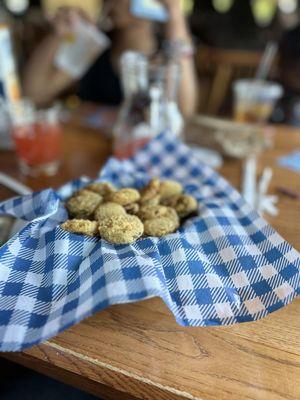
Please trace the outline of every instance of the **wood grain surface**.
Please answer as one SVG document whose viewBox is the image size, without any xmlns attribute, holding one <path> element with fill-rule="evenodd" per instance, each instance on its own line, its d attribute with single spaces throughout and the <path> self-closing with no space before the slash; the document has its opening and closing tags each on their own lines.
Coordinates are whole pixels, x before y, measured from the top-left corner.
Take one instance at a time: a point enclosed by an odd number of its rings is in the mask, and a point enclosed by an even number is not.
<svg viewBox="0 0 300 400">
<path fill-rule="evenodd" d="M 179 399 L 216 400 L 300 400 L 300 350 L 299 339 L 300 317 L 299 313 L 300 299 L 295 300 L 288 306 L 257 322 L 226 327 L 204 328 L 183 328 L 176 324 L 173 317 L 161 299 L 155 298 L 146 301 L 130 304 L 113 306 L 70 328 L 53 339 L 21 353 L 4 353 L 5 357 L 106 399 L 120 399 L 175 400 Z M 64 162 L 60 173 L 56 178 L 23 180 L 35 190 L 51 185 L 55 186 L 85 173 L 94 177 L 110 152 L 110 143 L 98 133 L 66 127 L 64 138 Z M 272 182 L 271 193 L 278 185 L 300 191 L 300 174 L 278 167 L 276 161 L 278 157 L 300 147 L 300 132 L 286 127 L 277 127 L 275 149 L 267 150 L 261 159 L 261 166 L 270 165 L 274 167 L 274 178 Z M 300 250 L 300 202 L 280 195 L 280 215 L 268 220 L 282 236 Z M 228 159 L 220 172 L 234 185 L 239 186 L 241 171 L 239 161 Z M 0 170 L 18 176 L 13 154 L 0 153 Z M 8 197 L 10 193 L 0 187 L 0 198 Z"/>
</svg>

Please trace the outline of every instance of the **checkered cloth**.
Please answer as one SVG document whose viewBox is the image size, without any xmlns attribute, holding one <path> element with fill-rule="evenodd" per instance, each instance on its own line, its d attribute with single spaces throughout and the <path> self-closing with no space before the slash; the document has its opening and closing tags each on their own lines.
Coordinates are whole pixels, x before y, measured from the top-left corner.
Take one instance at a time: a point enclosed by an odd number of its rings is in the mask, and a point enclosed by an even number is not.
<svg viewBox="0 0 300 400">
<path fill-rule="evenodd" d="M 299 293 L 300 275 L 300 254 L 278 235 L 242 198 L 226 181 L 210 168 L 202 164 L 191 150 L 168 134 L 163 134 L 155 139 L 133 159 L 122 162 L 112 159 L 104 167 L 99 180 L 108 180 L 120 187 L 129 185 L 139 188 L 148 181 L 150 175 L 176 179 L 184 185 L 185 191 L 195 196 L 199 202 L 199 216 L 189 220 L 175 233 L 162 238 L 144 238 L 131 245 L 114 245 L 103 240 L 73 234 L 62 230 L 58 225 L 68 217 L 61 201 L 88 182 L 85 178 L 69 183 L 56 192 L 50 189 L 31 195 L 10 200 L 0 204 L 0 212 L 30 221 L 25 228 L 0 248 L 0 350 L 5 351 L 17 351 L 44 341 L 86 317 L 107 307 L 112 304 L 136 301 L 154 296 L 160 296 L 172 312 L 179 324 L 186 326 L 226 325 L 259 319 L 289 303 Z"/>
</svg>

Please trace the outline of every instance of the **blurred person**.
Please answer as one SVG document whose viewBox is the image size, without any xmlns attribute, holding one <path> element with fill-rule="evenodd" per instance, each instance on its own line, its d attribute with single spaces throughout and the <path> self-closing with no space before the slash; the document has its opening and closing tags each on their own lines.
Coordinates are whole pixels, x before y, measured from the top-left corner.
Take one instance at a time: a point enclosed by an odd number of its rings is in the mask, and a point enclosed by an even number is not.
<svg viewBox="0 0 300 400">
<path fill-rule="evenodd" d="M 122 100 L 122 91 L 119 76 L 119 62 L 121 54 L 127 50 L 134 50 L 149 56 L 153 55 L 157 49 L 157 42 L 153 30 L 153 22 L 137 18 L 130 13 L 130 0 L 105 0 L 105 6 L 109 7 L 108 15 L 112 28 L 110 32 L 110 36 L 112 43 L 111 47 L 98 58 L 78 83 L 78 95 L 83 100 L 97 102 L 112 105 L 118 105 Z M 63 7 L 58 10 L 52 21 L 53 30 L 34 51 L 25 69 L 24 78 L 24 95 L 30 98 L 38 105 L 48 104 L 64 91 L 75 83 L 75 79 L 54 66 L 54 59 L 62 36 L 67 33 L 78 18 L 88 20 L 87 16 L 82 9 L 76 8 Z M 178 94 L 179 106 L 184 117 L 189 117 L 195 112 L 197 101 L 197 82 L 193 56 L 193 46 L 184 15 L 181 9 L 180 0 L 160 0 L 168 10 L 169 18 L 164 27 L 164 38 L 170 44 L 177 44 L 181 68 L 181 81 Z"/>
</svg>

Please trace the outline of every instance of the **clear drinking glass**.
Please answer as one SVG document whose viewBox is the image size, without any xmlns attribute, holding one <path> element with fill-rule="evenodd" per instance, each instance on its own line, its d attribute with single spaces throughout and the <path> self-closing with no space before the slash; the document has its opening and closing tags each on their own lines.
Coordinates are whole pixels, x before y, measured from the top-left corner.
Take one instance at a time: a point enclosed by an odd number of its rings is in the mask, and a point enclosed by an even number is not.
<svg viewBox="0 0 300 400">
<path fill-rule="evenodd" d="M 32 176 L 45 175 L 55 175 L 58 170 L 60 158 L 60 149 L 62 132 L 59 121 L 59 113 L 57 107 L 50 108 L 46 110 L 37 111 L 29 101 L 21 101 L 10 106 L 10 112 L 12 123 L 12 136 L 15 144 L 15 148 L 18 158 L 20 169 L 23 174 Z"/>
<path fill-rule="evenodd" d="M 240 144 L 240 149 L 244 144 L 246 152 L 243 164 L 242 194 L 246 201 L 258 210 L 260 206 L 260 199 L 258 195 L 257 180 L 257 162 L 258 158 L 266 147 L 271 144 L 271 137 L 267 138 L 264 129 L 264 124 L 267 122 L 273 111 L 275 103 L 281 96 L 283 92 L 282 87 L 275 83 L 262 80 L 239 80 L 235 82 L 233 86 L 234 94 L 234 118 L 236 122 L 255 124 L 259 128 L 254 137 L 250 137 L 251 141 L 245 142 L 240 134 L 236 139 L 236 144 Z"/>
<path fill-rule="evenodd" d="M 273 112 L 276 101 L 280 98 L 283 93 L 282 87 L 276 83 L 268 81 L 251 79 L 236 80 L 233 85 L 234 99 L 234 121 L 246 124 L 253 124 L 257 126 L 255 137 L 249 138 L 248 145 L 250 146 L 248 150 L 249 153 L 259 153 L 267 147 L 272 146 L 273 138 L 271 131 L 268 130 L 264 127 Z M 246 143 L 242 134 L 236 138 L 236 144 L 239 145 L 244 146 Z M 230 139 L 228 138 L 224 138 L 225 141 Z M 241 133 L 243 130 L 241 127 Z"/>
<path fill-rule="evenodd" d="M 276 102 L 281 96 L 283 92 L 282 88 L 279 84 L 267 81 L 262 81 L 242 79 L 235 82 L 233 86 L 234 96 L 234 118 L 236 122 L 255 123 L 263 123 L 268 120 L 272 113 Z"/>
</svg>

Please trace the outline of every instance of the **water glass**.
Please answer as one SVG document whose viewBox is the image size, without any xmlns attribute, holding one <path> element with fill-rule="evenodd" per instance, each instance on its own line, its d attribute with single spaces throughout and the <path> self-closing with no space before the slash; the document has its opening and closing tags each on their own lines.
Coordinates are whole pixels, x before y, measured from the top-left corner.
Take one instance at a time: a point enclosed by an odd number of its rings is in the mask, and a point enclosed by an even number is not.
<svg viewBox="0 0 300 400">
<path fill-rule="evenodd" d="M 234 96 L 234 118 L 236 122 L 255 123 L 264 123 L 268 120 L 272 113 L 276 102 L 281 96 L 283 92 L 282 87 L 277 83 L 266 81 L 260 81 L 248 79 L 243 79 L 235 82 L 233 86 Z"/>
</svg>

